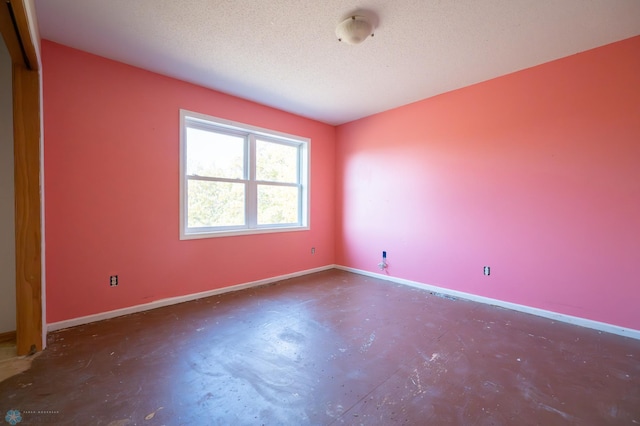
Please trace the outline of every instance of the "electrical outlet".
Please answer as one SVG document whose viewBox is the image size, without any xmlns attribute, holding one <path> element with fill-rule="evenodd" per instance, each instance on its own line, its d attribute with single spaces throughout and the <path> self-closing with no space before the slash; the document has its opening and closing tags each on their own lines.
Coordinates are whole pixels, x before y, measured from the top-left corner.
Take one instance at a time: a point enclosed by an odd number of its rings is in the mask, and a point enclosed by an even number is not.
<svg viewBox="0 0 640 426">
<path fill-rule="evenodd" d="M 378 265 L 379 269 L 384 271 L 388 266 L 387 261 L 387 253 L 388 252 L 384 251 L 382 253 L 382 260 Z"/>
<path fill-rule="evenodd" d="M 311 250 L 311 254 L 315 254 L 316 250 L 315 247 L 312 247 Z"/>
<path fill-rule="evenodd" d="M 111 275 L 110 278 L 110 285 L 111 287 L 118 286 L 118 275 Z"/>
<path fill-rule="evenodd" d="M 484 267 L 483 271 L 484 275 L 489 276 L 490 274 L 490 267 L 488 266 L 484 266 Z"/>
</svg>

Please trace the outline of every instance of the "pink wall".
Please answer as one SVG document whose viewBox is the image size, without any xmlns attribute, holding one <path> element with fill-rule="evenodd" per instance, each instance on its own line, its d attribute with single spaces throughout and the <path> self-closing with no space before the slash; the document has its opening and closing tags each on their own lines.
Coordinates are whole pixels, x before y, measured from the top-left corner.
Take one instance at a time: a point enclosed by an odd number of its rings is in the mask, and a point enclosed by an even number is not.
<svg viewBox="0 0 640 426">
<path fill-rule="evenodd" d="M 337 220 L 336 263 L 374 272 L 382 250 L 388 250 L 389 275 L 640 330 L 640 85 L 640 36 L 532 68 L 337 127 Z M 492 276 L 482 275 L 483 265 L 491 265 Z"/>
<path fill-rule="evenodd" d="M 390 275 L 640 330 L 640 316 L 635 305 L 640 298 L 640 43 L 640 36 L 350 123 L 337 128 L 48 42 L 42 41 L 44 94 L 47 322 L 54 322 L 181 295 L 199 292 L 335 263 L 376 272 L 381 250 L 389 251 Z M 178 239 L 179 109 L 183 108 L 312 138 L 312 230 L 303 232 L 183 241 Z M 120 286 L 114 289 L 107 286 L 110 274 L 119 274 Z M 482 265 L 492 266 L 492 276 L 482 277 Z"/>
<path fill-rule="evenodd" d="M 335 131 L 334 127 L 65 47 L 45 40 L 42 44 L 44 106 L 45 167 L 47 322 L 53 322 L 173 297 L 281 275 L 334 263 Z M 311 195 L 311 231 L 183 241 L 179 241 L 179 112 L 182 108 L 311 138 Z M 112 274 L 119 274 L 120 287 L 110 288 L 107 281 Z M 316 246 L 316 255 L 309 254 L 311 246 Z"/>
</svg>

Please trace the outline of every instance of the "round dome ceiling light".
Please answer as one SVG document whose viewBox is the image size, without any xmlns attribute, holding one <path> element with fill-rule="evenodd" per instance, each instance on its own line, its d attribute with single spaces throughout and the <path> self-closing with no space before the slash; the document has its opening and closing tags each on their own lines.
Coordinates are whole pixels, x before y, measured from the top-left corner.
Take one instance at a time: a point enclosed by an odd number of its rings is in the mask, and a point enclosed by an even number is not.
<svg viewBox="0 0 640 426">
<path fill-rule="evenodd" d="M 373 25 L 365 16 L 354 15 L 349 17 L 340 23 L 338 25 L 336 29 L 336 35 L 339 41 L 352 45 L 360 44 L 363 41 L 370 36 L 373 36 Z"/>
</svg>

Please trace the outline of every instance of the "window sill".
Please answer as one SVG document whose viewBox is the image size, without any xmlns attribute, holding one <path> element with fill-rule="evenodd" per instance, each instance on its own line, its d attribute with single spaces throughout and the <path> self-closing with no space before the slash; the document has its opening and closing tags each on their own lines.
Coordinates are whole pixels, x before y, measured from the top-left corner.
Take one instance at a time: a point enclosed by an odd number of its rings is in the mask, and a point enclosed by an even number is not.
<svg viewBox="0 0 640 426">
<path fill-rule="evenodd" d="M 261 228 L 253 229 L 247 229 L 223 231 L 201 232 L 181 233 L 180 240 L 185 240 L 209 238 L 240 236 L 287 232 L 306 231 L 310 230 L 310 226 L 291 226 L 289 227 Z"/>
</svg>

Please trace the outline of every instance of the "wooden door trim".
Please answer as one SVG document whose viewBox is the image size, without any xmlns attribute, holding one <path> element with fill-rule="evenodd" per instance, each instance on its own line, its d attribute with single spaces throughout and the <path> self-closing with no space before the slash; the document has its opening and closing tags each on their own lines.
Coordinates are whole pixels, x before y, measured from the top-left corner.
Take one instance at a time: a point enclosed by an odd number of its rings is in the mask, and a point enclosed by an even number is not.
<svg viewBox="0 0 640 426">
<path fill-rule="evenodd" d="M 37 53 L 33 42 L 32 33 L 33 32 L 29 25 L 27 10 L 24 0 L 9 0 L 9 2 L 15 23 L 15 30 L 19 38 L 23 54 L 23 64 L 28 69 L 34 71 L 39 71 L 39 65 Z"/>
<path fill-rule="evenodd" d="M 12 59 L 14 154 L 16 272 L 16 341 L 18 354 L 23 355 L 42 350 L 43 346 L 42 274 L 41 205 L 40 176 L 40 82 L 37 55 L 31 36 L 25 0 L 10 0 L 0 3 L 0 29 Z"/>
</svg>

